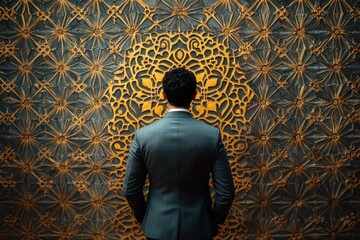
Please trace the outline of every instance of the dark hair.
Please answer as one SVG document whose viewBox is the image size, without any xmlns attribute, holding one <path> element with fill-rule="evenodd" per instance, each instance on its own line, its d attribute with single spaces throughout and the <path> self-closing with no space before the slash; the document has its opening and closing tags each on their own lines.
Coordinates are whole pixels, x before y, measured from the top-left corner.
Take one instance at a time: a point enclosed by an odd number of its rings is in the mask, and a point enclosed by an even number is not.
<svg viewBox="0 0 360 240">
<path fill-rule="evenodd" d="M 181 107 L 189 106 L 191 102 L 193 96 L 196 90 L 196 78 L 194 74 L 190 71 L 183 68 L 177 68 L 169 71 L 165 73 L 165 75 L 162 80 L 163 89 L 165 93 L 169 103 L 174 106 Z"/>
</svg>

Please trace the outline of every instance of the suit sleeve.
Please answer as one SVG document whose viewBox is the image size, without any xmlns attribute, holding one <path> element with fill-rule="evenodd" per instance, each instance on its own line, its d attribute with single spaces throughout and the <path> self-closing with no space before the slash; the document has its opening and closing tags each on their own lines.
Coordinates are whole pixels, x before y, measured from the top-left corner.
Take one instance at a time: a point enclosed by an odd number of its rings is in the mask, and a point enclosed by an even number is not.
<svg viewBox="0 0 360 240">
<path fill-rule="evenodd" d="M 126 169 L 124 187 L 125 196 L 131 209 L 133 210 L 136 220 L 140 223 L 142 222 L 146 209 L 146 203 L 143 192 L 143 187 L 146 179 L 147 171 L 146 167 L 141 155 L 140 151 L 140 147 L 137 136 L 135 135 L 132 144 L 131 143 L 129 154 L 126 165 Z"/>
<path fill-rule="evenodd" d="M 218 139 L 216 152 L 212 170 L 212 177 L 214 185 L 215 193 L 215 200 L 213 210 L 214 219 L 217 224 L 223 224 L 228 214 L 232 204 L 234 197 L 234 185 L 230 167 L 227 154 L 223 143 L 221 139 L 220 133 L 218 133 Z"/>
</svg>

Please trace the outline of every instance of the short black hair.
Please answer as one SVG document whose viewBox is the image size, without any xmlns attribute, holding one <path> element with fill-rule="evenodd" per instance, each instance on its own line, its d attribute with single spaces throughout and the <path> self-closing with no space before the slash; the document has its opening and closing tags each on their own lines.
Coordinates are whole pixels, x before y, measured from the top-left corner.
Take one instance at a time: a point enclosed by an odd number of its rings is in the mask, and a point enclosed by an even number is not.
<svg viewBox="0 0 360 240">
<path fill-rule="evenodd" d="M 165 93 L 169 103 L 174 106 L 181 107 L 190 106 L 192 98 L 196 91 L 196 78 L 194 74 L 190 71 L 184 68 L 175 68 L 165 73 L 165 74 L 162 80 L 163 89 Z"/>
</svg>

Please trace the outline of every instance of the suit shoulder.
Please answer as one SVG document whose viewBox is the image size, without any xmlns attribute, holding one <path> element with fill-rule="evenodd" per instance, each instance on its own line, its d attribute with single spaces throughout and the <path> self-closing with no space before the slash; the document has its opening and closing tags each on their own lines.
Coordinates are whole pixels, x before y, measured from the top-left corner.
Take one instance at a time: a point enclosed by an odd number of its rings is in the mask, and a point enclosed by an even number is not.
<svg viewBox="0 0 360 240">
<path fill-rule="evenodd" d="M 148 125 L 142 127 L 136 130 L 137 135 L 138 134 L 142 134 L 142 133 L 150 131 L 155 128 L 158 127 L 158 126 L 162 120 L 163 119 L 158 119 L 160 120 L 157 120 L 153 122 Z"/>
<path fill-rule="evenodd" d="M 196 120 L 198 127 L 199 127 L 209 132 L 215 133 L 219 132 L 219 129 L 218 128 L 211 125 L 207 123 L 200 120 Z"/>
</svg>

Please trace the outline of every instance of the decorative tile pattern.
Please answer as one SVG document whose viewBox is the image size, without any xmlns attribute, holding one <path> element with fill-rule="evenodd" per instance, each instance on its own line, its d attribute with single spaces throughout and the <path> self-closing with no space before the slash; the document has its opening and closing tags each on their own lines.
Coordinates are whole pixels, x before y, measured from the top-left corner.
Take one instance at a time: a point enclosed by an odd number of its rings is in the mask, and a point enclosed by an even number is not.
<svg viewBox="0 0 360 240">
<path fill-rule="evenodd" d="M 217 239 L 353 239 L 360 238 L 359 226 L 360 190 L 359 170 L 360 166 L 360 97 L 359 33 L 360 3 L 350 0 L 307 1 L 265 0 L 248 1 L 242 0 L 215 1 L 143 0 L 130 1 L 104 0 L 45 1 L 29 0 L 25 1 L 3 0 L 0 6 L 0 239 L 140 239 L 144 238 L 128 207 L 122 191 L 127 152 L 135 129 L 157 120 L 166 113 L 165 102 L 160 97 L 160 81 L 165 71 L 172 67 L 186 66 L 197 74 L 199 95 L 191 109 L 195 117 L 220 128 L 229 154 L 236 188 L 236 198 L 227 221 Z"/>
</svg>

